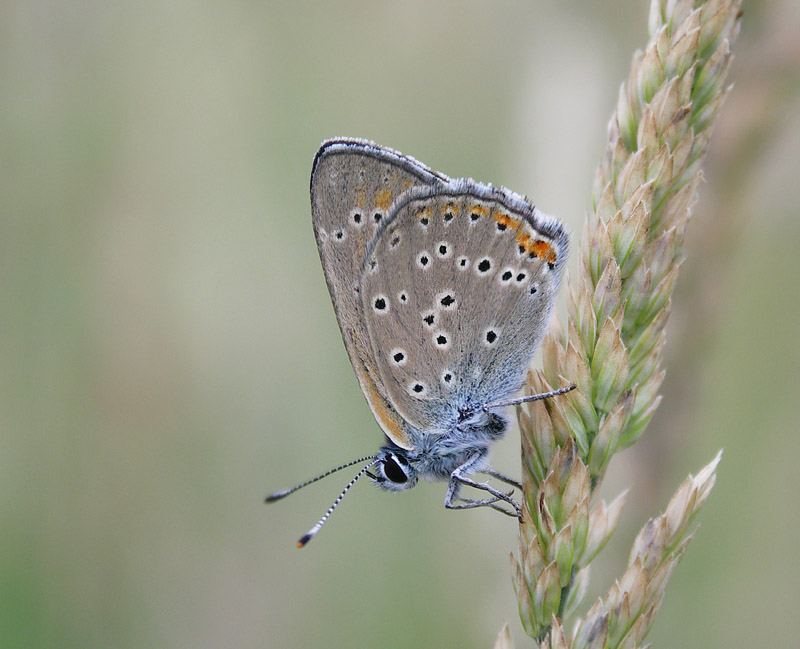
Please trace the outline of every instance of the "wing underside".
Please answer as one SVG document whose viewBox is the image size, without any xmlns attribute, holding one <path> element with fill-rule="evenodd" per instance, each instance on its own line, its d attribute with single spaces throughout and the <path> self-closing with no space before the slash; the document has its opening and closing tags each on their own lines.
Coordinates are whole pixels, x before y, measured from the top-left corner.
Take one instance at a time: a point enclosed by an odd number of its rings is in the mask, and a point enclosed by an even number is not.
<svg viewBox="0 0 800 649">
<path fill-rule="evenodd" d="M 477 407 L 513 394 L 520 388 L 530 361 L 546 329 L 568 250 L 568 236 L 558 221 L 539 212 L 516 194 L 465 179 L 410 190 L 400 196 L 369 246 L 361 274 L 360 297 L 371 349 L 382 385 L 400 416 L 418 429 L 431 432 L 454 425 L 461 408 Z"/>
<path fill-rule="evenodd" d="M 431 170 L 414 159 L 364 140 L 338 139 L 324 142 L 315 158 L 311 179 L 312 220 L 322 265 L 346 349 L 363 392 L 379 424 L 387 435 L 400 446 L 410 449 L 410 443 L 403 429 L 403 421 L 386 397 L 386 392 L 369 339 L 359 294 L 359 279 L 366 251 L 388 213 L 390 207 L 399 196 L 411 188 L 448 182 L 447 178 Z"/>
</svg>

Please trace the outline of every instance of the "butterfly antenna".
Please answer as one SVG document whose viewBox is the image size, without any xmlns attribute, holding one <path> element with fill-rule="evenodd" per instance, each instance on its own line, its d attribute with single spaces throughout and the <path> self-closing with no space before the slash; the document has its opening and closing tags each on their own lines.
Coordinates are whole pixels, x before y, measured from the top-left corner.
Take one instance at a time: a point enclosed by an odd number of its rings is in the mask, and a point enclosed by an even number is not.
<svg viewBox="0 0 800 649">
<path fill-rule="evenodd" d="M 297 547 L 302 548 L 317 534 L 323 525 L 341 501 L 349 490 L 362 475 L 367 472 L 369 468 L 379 462 L 379 458 L 367 458 L 372 460 L 370 463 L 363 467 L 347 485 L 319 521 L 302 537 L 297 541 Z"/>
<path fill-rule="evenodd" d="M 291 494 L 304 487 L 314 483 L 334 473 L 343 469 L 367 460 L 375 460 L 376 456 L 368 456 L 351 461 L 329 470 L 314 478 L 306 481 L 288 489 L 272 493 L 265 498 L 266 503 L 274 502 L 283 498 Z"/>
<path fill-rule="evenodd" d="M 517 405 L 528 402 L 540 400 L 560 395 L 576 389 L 577 385 L 573 384 L 568 386 L 551 391 L 522 397 L 505 401 L 499 401 L 484 405 L 482 408 L 485 412 L 493 408 Z"/>
</svg>

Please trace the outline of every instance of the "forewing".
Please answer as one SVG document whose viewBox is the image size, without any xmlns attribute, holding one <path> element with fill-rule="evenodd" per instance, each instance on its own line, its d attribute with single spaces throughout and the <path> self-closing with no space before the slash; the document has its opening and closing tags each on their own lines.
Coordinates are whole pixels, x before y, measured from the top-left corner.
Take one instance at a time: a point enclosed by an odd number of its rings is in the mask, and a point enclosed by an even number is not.
<svg viewBox="0 0 800 649">
<path fill-rule="evenodd" d="M 540 212 L 517 194 L 466 180 L 459 180 L 408 191 L 397 200 L 368 250 L 361 278 L 361 296 L 372 350 L 383 384 L 399 414 L 418 429 L 431 432 L 448 430 L 457 422 L 460 410 L 475 408 L 511 395 L 521 387 L 529 363 L 545 331 L 568 252 L 568 235 L 559 221 Z"/>
<path fill-rule="evenodd" d="M 380 426 L 396 444 L 410 449 L 410 443 L 403 431 L 401 420 L 388 400 L 369 340 L 358 290 L 359 280 L 366 250 L 394 200 L 410 187 L 430 185 L 448 181 L 446 177 L 431 170 L 414 159 L 367 141 L 355 139 L 337 139 L 324 142 L 314 160 L 311 178 L 311 199 L 313 227 L 326 280 L 347 351 L 363 392 Z"/>
</svg>

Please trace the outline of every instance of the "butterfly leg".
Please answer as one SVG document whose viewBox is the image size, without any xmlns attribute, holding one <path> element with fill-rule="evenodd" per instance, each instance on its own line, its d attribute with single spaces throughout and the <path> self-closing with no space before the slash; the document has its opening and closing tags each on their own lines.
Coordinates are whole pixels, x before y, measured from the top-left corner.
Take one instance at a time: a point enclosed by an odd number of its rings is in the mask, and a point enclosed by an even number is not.
<svg viewBox="0 0 800 649">
<path fill-rule="evenodd" d="M 522 520 L 522 509 L 509 495 L 497 490 L 485 483 L 476 482 L 464 476 L 475 468 L 483 458 L 483 454 L 477 454 L 452 472 L 445 500 L 445 507 L 451 509 L 460 509 L 491 505 L 499 500 L 506 502 L 512 506 L 518 519 Z M 458 494 L 461 484 L 486 491 L 495 498 L 482 501 L 476 501 L 459 505 L 454 504 L 453 500 L 459 498 Z"/>
<path fill-rule="evenodd" d="M 481 500 L 466 498 L 460 495 L 460 483 L 457 483 L 451 501 L 457 501 L 465 504 L 449 507 L 455 509 L 464 509 L 485 506 L 487 506 L 499 512 L 511 517 L 517 517 L 516 512 L 510 511 L 506 508 L 497 505 L 496 503 L 501 499 L 497 497 Z M 505 493 L 509 497 L 514 493 L 513 489 Z M 490 475 L 492 475 L 496 473 L 492 471 L 481 471 Z M 496 474 L 500 477 L 503 474 Z"/>
<path fill-rule="evenodd" d="M 483 506 L 487 506 L 510 517 L 516 518 L 517 516 L 516 512 L 510 510 L 493 503 L 496 503 L 499 499 L 495 498 L 483 500 L 477 500 L 460 497 L 456 498 L 460 503 L 464 503 L 464 505 L 458 505 L 449 507 L 453 509 L 464 509 Z"/>
<path fill-rule="evenodd" d="M 512 486 L 521 491 L 522 487 L 521 483 L 517 481 L 491 469 L 484 469 L 479 472 L 489 476 L 506 483 Z"/>
<path fill-rule="evenodd" d="M 501 499 L 496 497 L 479 500 L 464 498 L 459 495 L 457 487 L 452 493 L 449 487 L 445 500 L 445 507 L 449 509 L 467 509 L 488 506 L 501 511 L 495 504 Z M 454 483 L 456 487 L 461 486 L 457 483 L 450 482 L 451 487 Z"/>
<path fill-rule="evenodd" d="M 478 489 L 486 491 L 490 494 L 495 497 L 494 501 L 501 500 L 510 504 L 514 509 L 518 519 L 522 520 L 522 511 L 520 505 L 513 500 L 510 496 L 497 490 L 485 483 L 476 482 L 457 473 L 458 469 L 451 475 L 451 484 L 458 483 Z M 445 506 L 449 505 L 446 500 Z"/>
<path fill-rule="evenodd" d="M 449 509 L 466 509 L 484 506 L 491 506 L 500 499 L 496 497 L 488 499 L 478 500 L 465 498 L 460 495 L 461 488 L 461 484 L 451 480 L 448 486 L 445 501 L 445 507 Z"/>
</svg>

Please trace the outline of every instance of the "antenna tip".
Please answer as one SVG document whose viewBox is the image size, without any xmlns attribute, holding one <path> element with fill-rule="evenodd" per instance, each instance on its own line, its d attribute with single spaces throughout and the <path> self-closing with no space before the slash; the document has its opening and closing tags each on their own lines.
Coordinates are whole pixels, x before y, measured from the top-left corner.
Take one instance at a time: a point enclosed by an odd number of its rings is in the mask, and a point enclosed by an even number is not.
<svg viewBox="0 0 800 649">
<path fill-rule="evenodd" d="M 268 495 L 265 499 L 264 503 L 269 503 L 274 502 L 281 499 L 289 494 L 292 490 L 285 490 L 279 491 Z"/>
<path fill-rule="evenodd" d="M 313 534 L 307 533 L 302 538 L 298 540 L 297 545 L 298 548 L 303 548 L 308 542 L 312 538 Z"/>
</svg>

